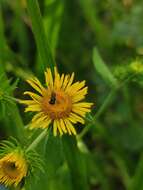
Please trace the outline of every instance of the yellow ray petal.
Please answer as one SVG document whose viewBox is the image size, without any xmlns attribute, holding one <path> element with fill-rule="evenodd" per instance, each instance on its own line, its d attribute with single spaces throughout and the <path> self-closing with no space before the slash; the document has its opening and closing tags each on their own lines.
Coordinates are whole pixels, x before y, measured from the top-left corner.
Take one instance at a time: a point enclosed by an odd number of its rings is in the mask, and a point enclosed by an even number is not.
<svg viewBox="0 0 143 190">
<path fill-rule="evenodd" d="M 86 95 L 88 90 L 88 87 L 85 87 L 80 90 L 74 95 L 75 97 L 81 95 Z"/>
<path fill-rule="evenodd" d="M 63 73 L 60 79 L 60 89 L 62 87 L 64 79 L 64 75 Z"/>
<path fill-rule="evenodd" d="M 32 99 L 38 103 L 41 101 L 42 97 L 34 93 L 27 91 L 23 93 L 25 94 L 23 95 L 29 95 Z"/>
<path fill-rule="evenodd" d="M 41 116 L 43 117 L 40 117 L 31 122 L 29 126 L 30 129 L 37 128 L 45 128 L 49 126 L 47 125 L 49 125 L 51 121 L 49 117 L 48 119 L 46 116 Z"/>
<path fill-rule="evenodd" d="M 60 122 L 59 120 L 55 120 L 57 124 L 57 126 L 61 137 L 63 134 L 63 132 L 61 127 Z"/>
<path fill-rule="evenodd" d="M 54 119 L 53 126 L 53 132 L 54 136 L 57 136 L 57 131 L 58 127 L 56 121 Z"/>
<path fill-rule="evenodd" d="M 87 112 L 85 112 L 81 110 L 76 109 L 72 109 L 72 110 L 74 113 L 83 117 L 85 117 L 85 116 Z"/>
<path fill-rule="evenodd" d="M 54 69 L 55 76 L 54 85 L 54 89 L 56 90 L 60 88 L 60 76 L 58 72 L 56 66 Z"/>
<path fill-rule="evenodd" d="M 75 129 L 71 123 L 68 119 L 65 119 L 66 126 L 68 127 L 71 132 L 75 135 L 77 134 Z"/>
<path fill-rule="evenodd" d="M 62 89 L 65 89 L 68 83 L 70 75 L 65 75 L 64 81 L 63 82 Z"/>
<path fill-rule="evenodd" d="M 73 113 L 71 113 L 70 116 L 70 118 L 72 118 L 76 120 L 76 121 L 81 123 L 84 124 L 85 123 L 84 119 L 77 115 Z"/>
<path fill-rule="evenodd" d="M 44 128 L 48 128 L 51 122 L 51 119 L 47 120 L 44 120 L 46 121 L 41 124 L 41 128 L 46 129 Z"/>
<path fill-rule="evenodd" d="M 94 104 L 92 103 L 84 102 L 81 102 L 73 104 L 73 107 L 80 107 L 89 108 Z"/>
<path fill-rule="evenodd" d="M 72 117 L 68 117 L 68 118 L 72 123 L 76 124 L 78 121 Z"/>
<path fill-rule="evenodd" d="M 66 128 L 69 135 L 72 135 L 71 131 L 67 124 L 66 120 L 65 119 L 63 120 Z"/>
<path fill-rule="evenodd" d="M 33 100 L 19 100 L 19 103 L 27 105 L 31 105 L 35 104 L 36 105 L 38 103 Z"/>
<path fill-rule="evenodd" d="M 32 79 L 35 83 L 36 84 L 39 86 L 39 89 L 40 87 L 43 92 L 45 89 L 42 85 L 40 81 L 39 82 L 38 77 L 37 79 L 36 77 Z"/>
<path fill-rule="evenodd" d="M 75 76 L 74 72 L 73 72 L 66 87 L 65 90 L 69 88 L 73 82 L 74 78 L 74 74 Z"/>
<path fill-rule="evenodd" d="M 45 119 L 47 119 L 47 116 L 42 116 L 38 118 L 34 121 L 36 123 L 34 124 L 40 125 L 40 124 L 45 122 Z"/>
<path fill-rule="evenodd" d="M 52 74 L 51 69 L 47 68 L 47 72 L 46 70 L 45 75 L 46 83 L 47 87 L 53 88 L 53 78 Z"/>
<path fill-rule="evenodd" d="M 68 133 L 67 132 L 65 125 L 65 122 L 64 124 L 63 119 L 60 119 L 60 125 L 64 133 Z"/>
<path fill-rule="evenodd" d="M 42 94 L 45 89 L 41 84 L 40 82 L 39 80 L 37 84 L 37 81 L 34 79 L 28 79 L 27 82 L 36 90 L 41 94 Z M 40 83 L 40 87 L 39 84 L 39 82 Z M 37 80 L 38 80 L 38 79 L 37 78 Z"/>
<path fill-rule="evenodd" d="M 72 110 L 77 112 L 79 111 L 86 112 L 84 113 L 89 112 L 90 112 L 90 109 L 89 108 L 79 107 L 75 107 L 73 106 Z"/>
<path fill-rule="evenodd" d="M 77 82 L 73 84 L 68 88 L 67 87 L 66 92 L 70 93 L 70 95 L 74 95 L 75 94 L 81 89 L 85 86 L 85 81 L 81 81 L 83 82 Z"/>
<path fill-rule="evenodd" d="M 88 88 L 86 87 L 81 90 L 76 94 L 72 97 L 72 102 L 75 103 L 79 101 L 80 101 L 85 98 L 85 96 L 87 93 Z"/>
<path fill-rule="evenodd" d="M 38 105 L 32 105 L 28 106 L 26 109 L 25 107 L 25 112 L 33 111 L 34 112 L 41 111 L 41 107 Z"/>
<path fill-rule="evenodd" d="M 85 99 L 85 95 L 79 95 L 77 96 L 72 98 L 72 103 L 76 103 L 84 99 Z"/>
<path fill-rule="evenodd" d="M 41 113 L 37 113 L 37 114 L 33 116 L 32 121 L 33 122 L 37 120 L 38 118 L 43 116 L 43 112 L 39 112 Z"/>
</svg>

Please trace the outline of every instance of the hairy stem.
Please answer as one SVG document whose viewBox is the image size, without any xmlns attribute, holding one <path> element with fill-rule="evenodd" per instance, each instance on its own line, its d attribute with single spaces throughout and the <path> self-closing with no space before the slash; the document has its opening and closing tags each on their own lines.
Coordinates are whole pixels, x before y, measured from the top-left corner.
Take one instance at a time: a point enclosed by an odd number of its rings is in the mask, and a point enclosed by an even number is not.
<svg viewBox="0 0 143 190">
<path fill-rule="evenodd" d="M 42 139 L 46 137 L 47 133 L 47 129 L 45 129 L 45 130 L 41 132 L 39 136 L 30 144 L 26 151 L 27 152 L 36 148 L 39 143 L 40 143 Z"/>
</svg>

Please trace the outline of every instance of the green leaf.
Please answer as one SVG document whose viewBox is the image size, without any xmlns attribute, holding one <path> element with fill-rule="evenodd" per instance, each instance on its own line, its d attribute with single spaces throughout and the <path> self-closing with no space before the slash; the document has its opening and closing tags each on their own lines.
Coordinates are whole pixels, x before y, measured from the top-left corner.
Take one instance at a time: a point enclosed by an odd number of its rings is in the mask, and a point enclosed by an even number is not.
<svg viewBox="0 0 143 190">
<path fill-rule="evenodd" d="M 49 38 L 50 45 L 53 55 L 55 55 L 56 48 L 58 43 L 59 33 L 61 25 L 62 17 L 64 8 L 64 4 L 62 0 L 45 0 L 44 10 L 44 14 L 43 19 L 45 31 L 46 31 L 46 36 L 48 40 Z"/>
<path fill-rule="evenodd" d="M 99 53 L 99 52 L 96 47 L 94 47 L 93 52 L 93 62 L 96 69 L 99 74 L 100 74 L 104 81 L 108 83 L 111 87 L 114 86 L 112 87 L 117 87 L 118 83 L 117 85 L 117 81 L 112 74 L 104 62 Z"/>
<path fill-rule="evenodd" d="M 59 33 L 62 21 L 62 17 L 64 8 L 64 4 L 62 0 L 45 0 L 44 3 L 43 18 L 42 18 L 45 31 L 46 37 L 49 41 L 51 50 L 54 57 L 56 54 L 56 50 L 58 43 L 59 37 Z M 39 59 L 39 55 L 38 58 L 36 65 L 36 69 L 39 71 L 37 72 L 43 74 L 43 67 L 40 60 Z"/>
<path fill-rule="evenodd" d="M 10 107 L 5 106 L 7 115 L 8 117 L 5 118 L 4 121 L 6 125 L 5 126 L 7 127 L 7 131 L 6 132 L 10 135 L 12 135 L 16 137 L 21 141 L 23 140 L 24 132 L 24 128 L 23 123 L 21 118 L 17 107 L 15 103 L 13 104 L 11 104 Z M 3 80 L 4 81 L 0 84 L 0 88 L 3 90 L 6 90 L 5 87 L 6 86 L 8 87 L 7 90 L 7 93 L 11 95 L 12 93 L 13 92 L 9 92 L 10 84 L 9 86 L 9 81 L 6 75 L 4 68 L 5 61 L 4 57 L 6 46 L 7 46 L 4 34 L 4 28 L 2 14 L 2 6 L 0 3 L 0 43 L 0 76 L 2 76 Z"/>
<path fill-rule="evenodd" d="M 107 24 L 102 23 L 99 16 L 98 15 L 98 9 L 99 8 L 95 7 L 95 1 L 91 0 L 79 0 L 80 5 L 82 10 L 84 14 L 84 16 L 88 23 L 90 27 L 93 31 L 95 35 L 96 41 L 101 47 L 106 47 L 110 45 L 111 41 L 109 37 L 111 35 L 107 35 L 109 34 L 109 30 L 107 26 L 105 25 Z"/>
<path fill-rule="evenodd" d="M 80 189 L 84 190 L 88 190 L 89 188 L 88 181 L 87 168 L 86 161 L 84 156 L 79 150 L 77 146 L 77 143 L 75 137 L 65 136 L 62 137 L 63 146 L 65 157 L 67 161 L 71 174 L 72 181 L 74 190 L 80 190 Z"/>
<path fill-rule="evenodd" d="M 43 68 L 45 71 L 45 68 L 49 67 L 53 70 L 55 63 L 55 62 L 52 55 L 51 49 L 49 45 L 49 43 L 46 37 L 44 28 L 42 18 L 40 11 L 39 5 L 37 0 L 27 0 L 27 7 L 31 21 L 32 21 L 32 28 L 36 42 L 38 50 L 39 56 L 40 54 L 41 61 L 43 65 L 44 68 Z"/>
<path fill-rule="evenodd" d="M 51 132 L 48 137 L 49 138 L 43 139 L 43 140 L 40 144 L 40 145 L 37 149 L 37 150 L 40 154 L 44 163 L 44 168 L 45 172 L 44 173 L 40 173 L 40 179 L 35 182 L 35 181 L 34 177 L 32 182 L 31 180 L 32 186 L 31 190 L 32 189 L 36 189 L 34 190 L 43 189 L 54 190 L 58 188 L 60 190 L 71 190 L 71 188 L 68 188 L 71 186 L 70 177 L 69 171 L 66 164 L 65 163 L 65 158 L 64 158 L 62 145 L 60 137 L 53 137 L 53 135 Z M 64 184 L 63 182 L 64 180 Z"/>
</svg>

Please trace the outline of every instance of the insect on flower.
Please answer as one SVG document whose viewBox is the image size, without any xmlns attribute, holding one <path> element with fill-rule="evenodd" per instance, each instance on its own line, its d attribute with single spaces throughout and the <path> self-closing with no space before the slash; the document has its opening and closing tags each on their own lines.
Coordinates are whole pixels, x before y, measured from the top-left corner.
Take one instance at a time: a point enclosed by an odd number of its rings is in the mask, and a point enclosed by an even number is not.
<svg viewBox="0 0 143 190">
<path fill-rule="evenodd" d="M 49 102 L 49 104 L 55 104 L 56 102 L 56 95 L 53 91 L 51 94 L 51 98 Z"/>
<path fill-rule="evenodd" d="M 33 78 L 26 81 L 39 93 L 37 94 L 29 91 L 24 93 L 24 94 L 28 95 L 33 99 L 29 100 L 21 100 L 20 102 L 27 105 L 25 112 L 38 112 L 33 118 L 30 127 L 31 129 L 36 128 L 48 128 L 51 123 L 53 123 L 53 132 L 55 137 L 59 133 L 61 136 L 65 133 L 72 134 L 76 135 L 76 131 L 73 125 L 79 122 L 84 124 L 84 120 L 86 113 L 91 111 L 91 106 L 94 104 L 87 102 L 82 102 L 82 101 L 87 93 L 87 89 L 88 89 L 85 85 L 85 81 L 73 83 L 74 77 L 74 72 L 71 76 L 62 74 L 61 77 L 57 70 L 55 66 L 54 73 L 54 77 L 51 71 L 48 67 L 45 73 L 46 87 L 43 86 L 37 78 Z"/>
</svg>

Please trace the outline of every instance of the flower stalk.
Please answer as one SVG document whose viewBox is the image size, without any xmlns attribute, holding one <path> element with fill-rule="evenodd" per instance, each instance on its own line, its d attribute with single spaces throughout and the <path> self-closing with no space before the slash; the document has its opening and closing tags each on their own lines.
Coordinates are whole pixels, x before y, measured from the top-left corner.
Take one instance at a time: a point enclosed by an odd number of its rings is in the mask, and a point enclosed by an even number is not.
<svg viewBox="0 0 143 190">
<path fill-rule="evenodd" d="M 40 143 L 43 138 L 45 138 L 45 137 L 47 134 L 47 129 L 45 129 L 45 130 L 41 132 L 39 136 L 32 142 L 26 150 L 26 153 L 30 151 L 31 150 L 35 149 L 39 143 Z"/>
</svg>

